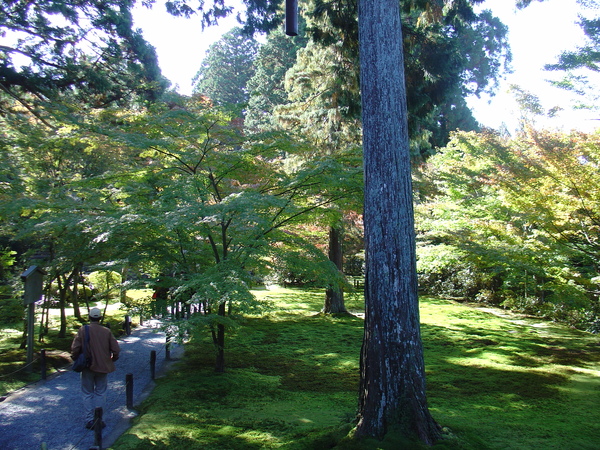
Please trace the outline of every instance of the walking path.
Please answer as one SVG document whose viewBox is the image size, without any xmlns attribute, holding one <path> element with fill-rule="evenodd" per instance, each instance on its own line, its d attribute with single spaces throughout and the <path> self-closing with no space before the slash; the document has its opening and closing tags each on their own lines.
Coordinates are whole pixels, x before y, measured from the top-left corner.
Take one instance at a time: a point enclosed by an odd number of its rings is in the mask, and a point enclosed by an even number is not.
<svg viewBox="0 0 600 450">
<path fill-rule="evenodd" d="M 87 430 L 84 425 L 79 373 L 67 370 L 57 375 L 31 385 L 10 396 L 0 404 L 0 450 L 31 450 L 40 449 L 44 443 L 48 450 L 86 450 L 94 446 L 94 434 L 92 430 Z M 159 322 L 150 320 L 143 326 L 132 330 L 132 334 L 119 340 L 121 355 L 116 364 L 117 370 L 109 375 L 109 386 L 103 418 L 107 426 L 103 431 L 102 447 L 107 449 L 127 428 L 130 420 L 136 414 L 126 409 L 126 399 L 125 378 L 128 373 L 134 374 L 133 391 L 134 405 L 138 404 L 153 386 L 150 368 L 150 355 L 152 350 L 156 351 L 156 373 L 165 366 L 165 334 L 157 329 Z M 174 355 L 175 346 L 170 353 Z M 183 349 L 177 347 L 178 352 Z"/>
</svg>

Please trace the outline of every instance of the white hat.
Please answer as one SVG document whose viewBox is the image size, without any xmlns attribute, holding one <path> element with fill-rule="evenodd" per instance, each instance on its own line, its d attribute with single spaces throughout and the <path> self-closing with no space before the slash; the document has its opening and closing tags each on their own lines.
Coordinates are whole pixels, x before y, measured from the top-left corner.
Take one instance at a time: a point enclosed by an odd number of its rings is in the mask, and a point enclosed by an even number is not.
<svg viewBox="0 0 600 450">
<path fill-rule="evenodd" d="M 90 310 L 89 315 L 90 318 L 97 319 L 101 318 L 102 315 L 100 309 L 95 307 Z"/>
</svg>

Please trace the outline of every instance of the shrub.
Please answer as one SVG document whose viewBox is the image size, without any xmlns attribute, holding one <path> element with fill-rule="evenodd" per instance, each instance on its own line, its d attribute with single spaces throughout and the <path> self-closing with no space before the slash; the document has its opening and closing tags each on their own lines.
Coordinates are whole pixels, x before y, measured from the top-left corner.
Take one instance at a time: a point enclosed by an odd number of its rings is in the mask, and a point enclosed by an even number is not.
<svg viewBox="0 0 600 450">
<path fill-rule="evenodd" d="M 98 292 L 99 296 L 103 297 L 107 295 L 110 295 L 111 291 L 115 289 L 122 281 L 121 275 L 117 272 L 113 271 L 96 271 L 89 274 L 87 278 L 91 284 L 93 289 Z"/>
<path fill-rule="evenodd" d="M 24 308 L 21 300 L 12 298 L 0 298 L 0 323 L 5 324 L 12 324 L 23 320 L 24 312 Z"/>
</svg>

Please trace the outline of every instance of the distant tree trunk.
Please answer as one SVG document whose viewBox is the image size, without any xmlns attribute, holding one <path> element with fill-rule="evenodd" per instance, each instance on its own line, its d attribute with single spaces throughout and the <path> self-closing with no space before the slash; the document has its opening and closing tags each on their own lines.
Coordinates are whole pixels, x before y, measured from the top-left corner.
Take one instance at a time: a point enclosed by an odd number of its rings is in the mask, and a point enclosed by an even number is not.
<svg viewBox="0 0 600 450">
<path fill-rule="evenodd" d="M 25 307 L 23 311 L 23 332 L 21 338 L 21 343 L 19 347 L 19 349 L 26 349 L 27 347 L 28 324 L 27 313 L 27 307 Z"/>
<path fill-rule="evenodd" d="M 347 311 L 345 307 L 343 290 L 336 286 L 332 286 L 326 290 L 326 293 L 324 307 L 322 312 L 328 314 L 337 314 L 346 313 Z M 342 233 L 340 228 L 331 226 L 329 232 L 329 250 L 328 252 L 329 260 L 333 262 L 340 271 L 342 270 L 343 251 L 342 250 Z"/>
<path fill-rule="evenodd" d="M 48 334 L 49 330 L 49 311 L 51 306 L 50 302 L 51 294 L 51 288 L 53 280 L 49 280 L 46 289 L 46 313 L 44 330 L 44 334 Z"/>
<path fill-rule="evenodd" d="M 79 305 L 79 291 L 78 291 L 80 279 L 80 266 L 78 265 L 74 270 L 72 274 L 73 283 L 73 287 L 72 291 L 71 300 L 74 310 L 74 316 L 81 322 L 83 322 Z"/>
<path fill-rule="evenodd" d="M 127 290 L 125 287 L 125 283 L 127 280 L 128 266 L 126 265 L 122 267 L 121 272 L 121 277 L 120 296 L 120 300 L 121 304 L 125 304 L 127 300 Z"/>
<path fill-rule="evenodd" d="M 49 319 L 50 297 L 51 281 L 47 281 L 43 291 L 44 302 L 42 304 L 42 310 L 41 314 L 39 331 L 39 335 L 38 342 L 44 342 L 44 337 L 47 333 L 48 323 Z"/>
<path fill-rule="evenodd" d="M 65 278 L 63 281 L 60 274 L 57 279 L 59 298 L 60 318 L 60 326 L 59 330 L 58 337 L 62 338 L 66 337 L 67 320 L 66 317 L 66 299 L 68 286 L 68 280 Z"/>
<path fill-rule="evenodd" d="M 103 324 L 106 317 L 106 314 L 110 298 L 110 293 L 112 288 L 111 285 L 110 272 L 106 270 L 105 274 L 106 290 L 105 299 L 105 303 L 100 323 Z"/>
<path fill-rule="evenodd" d="M 90 299 L 88 295 L 88 288 L 91 295 L 91 286 L 86 286 L 85 278 L 82 277 L 83 296 L 87 311 L 89 312 L 90 307 L 89 303 Z"/>
<path fill-rule="evenodd" d="M 360 368 L 361 373 L 359 406 L 356 436 L 382 438 L 392 426 L 408 437 L 432 445 L 439 437 L 439 427 L 433 419 L 427 406 L 423 352 L 420 334 L 417 287 L 414 224 L 403 55 L 399 5 L 398 0 L 359 0 L 359 31 L 365 184 L 364 211 L 366 268 L 365 303 L 365 325 Z"/>
<path fill-rule="evenodd" d="M 217 353 L 215 369 L 216 372 L 223 373 L 225 370 L 225 358 L 224 354 L 225 340 L 225 326 L 222 324 L 218 324 L 216 334 L 213 333 L 213 337 L 214 343 L 216 347 Z M 226 313 L 226 306 L 224 301 L 219 306 L 218 311 L 218 315 L 224 317 Z"/>
</svg>

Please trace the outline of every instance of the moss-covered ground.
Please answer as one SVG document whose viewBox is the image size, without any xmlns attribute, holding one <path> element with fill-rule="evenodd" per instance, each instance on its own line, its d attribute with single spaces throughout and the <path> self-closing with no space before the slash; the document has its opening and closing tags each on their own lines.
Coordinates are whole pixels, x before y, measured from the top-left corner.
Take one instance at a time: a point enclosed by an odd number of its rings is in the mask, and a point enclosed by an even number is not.
<svg viewBox="0 0 600 450">
<path fill-rule="evenodd" d="M 140 416 L 134 420 L 133 426 L 113 445 L 114 449 L 325 449 L 390 449 L 419 448 L 418 444 L 406 442 L 392 432 L 382 441 L 354 441 L 348 438 L 356 410 L 359 378 L 359 356 L 363 322 L 359 315 L 334 317 L 319 315 L 323 300 L 323 292 L 300 290 L 280 289 L 275 291 L 256 291 L 257 295 L 275 302 L 277 308 L 263 317 L 246 317 L 239 328 L 228 335 L 226 353 L 227 371 L 221 374 L 214 373 L 214 353 L 209 335 L 194 335 L 186 348 L 186 355 L 157 385 L 151 396 L 139 408 Z M 504 317 L 450 301 L 426 298 L 421 300 L 421 319 L 427 371 L 429 404 L 434 417 L 444 429 L 444 437 L 434 449 L 599 449 L 600 439 L 600 337 L 553 324 L 505 314 Z M 351 295 L 346 304 L 354 312 L 362 311 L 361 298 Z"/>
</svg>

